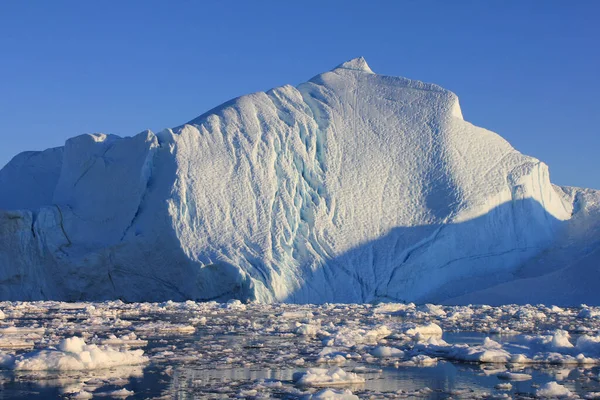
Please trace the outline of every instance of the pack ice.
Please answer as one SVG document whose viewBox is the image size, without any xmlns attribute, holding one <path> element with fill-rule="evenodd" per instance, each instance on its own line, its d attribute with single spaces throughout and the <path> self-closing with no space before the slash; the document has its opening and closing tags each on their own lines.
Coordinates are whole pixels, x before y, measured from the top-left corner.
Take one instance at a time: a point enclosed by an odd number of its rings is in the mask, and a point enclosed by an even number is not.
<svg viewBox="0 0 600 400">
<path fill-rule="evenodd" d="M 599 277 L 599 191 L 552 186 L 546 164 L 520 153 L 498 135 L 464 121 L 457 95 L 438 86 L 402 78 L 376 75 L 361 58 L 351 60 L 298 86 L 285 86 L 236 98 L 179 127 L 155 134 L 149 131 L 125 138 L 102 134 L 88 134 L 68 139 L 63 147 L 19 154 L 0 171 L 0 298 L 10 300 L 58 299 L 67 301 L 118 299 L 133 301 L 237 299 L 307 303 L 393 301 L 464 303 L 507 303 L 600 304 L 600 293 L 594 289 Z"/>
</svg>

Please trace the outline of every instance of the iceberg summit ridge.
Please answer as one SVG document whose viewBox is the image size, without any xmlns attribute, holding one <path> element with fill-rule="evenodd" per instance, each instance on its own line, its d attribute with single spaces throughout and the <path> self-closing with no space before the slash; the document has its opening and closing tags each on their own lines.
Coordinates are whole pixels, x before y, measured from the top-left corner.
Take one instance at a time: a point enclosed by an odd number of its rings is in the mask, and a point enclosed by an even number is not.
<svg viewBox="0 0 600 400">
<path fill-rule="evenodd" d="M 554 186 L 546 164 L 519 152 L 500 136 L 463 120 L 457 95 L 436 85 L 373 73 L 363 58 L 356 58 L 295 87 L 289 85 L 236 98 L 179 127 L 122 138 L 112 135 L 83 135 L 67 140 L 64 147 L 17 155 L 0 173 L 0 300 L 96 300 L 119 299 L 126 301 L 201 300 L 245 300 L 305 303 L 387 301 L 502 304 L 507 303 L 599 304 L 600 298 L 593 284 L 599 276 L 597 265 L 600 192 L 596 190 Z"/>
<path fill-rule="evenodd" d="M 362 57 L 358 57 L 345 62 L 341 64 L 336 68 L 343 69 L 347 69 L 352 70 L 361 71 L 369 73 L 374 73 L 369 66 L 366 60 Z"/>
</svg>

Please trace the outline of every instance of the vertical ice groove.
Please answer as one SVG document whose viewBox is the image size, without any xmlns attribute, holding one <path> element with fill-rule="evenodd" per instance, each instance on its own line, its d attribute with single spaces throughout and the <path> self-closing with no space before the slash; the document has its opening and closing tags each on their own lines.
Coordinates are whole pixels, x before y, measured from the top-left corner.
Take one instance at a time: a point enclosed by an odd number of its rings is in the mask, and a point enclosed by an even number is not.
<svg viewBox="0 0 600 400">
<path fill-rule="evenodd" d="M 154 145 L 150 147 L 147 155 L 140 172 L 140 179 L 144 187 L 143 192 L 140 196 L 138 206 L 131 219 L 130 223 L 124 230 L 120 240 L 123 241 L 123 240 L 134 225 L 144 205 L 149 190 L 152 183 L 152 171 L 154 167 L 154 161 L 155 155 L 159 148 L 159 144 L 158 137 L 154 135 L 151 131 L 148 131 L 148 138 L 155 141 Z"/>
</svg>

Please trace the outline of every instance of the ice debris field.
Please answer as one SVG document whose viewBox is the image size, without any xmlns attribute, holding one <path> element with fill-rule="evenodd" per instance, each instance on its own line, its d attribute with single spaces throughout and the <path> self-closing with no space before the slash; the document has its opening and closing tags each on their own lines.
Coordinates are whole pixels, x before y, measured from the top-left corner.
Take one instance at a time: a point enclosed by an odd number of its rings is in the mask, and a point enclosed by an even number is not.
<svg viewBox="0 0 600 400">
<path fill-rule="evenodd" d="M 491 398 L 600 398 L 600 308 L 584 306 L 573 308 L 538 306 L 449 306 L 402 304 L 338 304 L 308 305 L 243 303 L 234 299 L 227 303 L 205 302 L 126 303 L 115 301 L 98 303 L 0 302 L 3 318 L 0 322 L 0 387 L 3 398 L 166 398 L 182 396 L 186 398 L 388 399 L 405 398 L 443 399 L 450 398 L 482 399 Z"/>
<path fill-rule="evenodd" d="M 358 302 L 378 301 L 459 304 L 599 304 L 600 195 L 598 191 L 552 185 L 546 164 L 517 151 L 499 135 L 465 122 L 457 95 L 436 85 L 407 79 L 375 74 L 362 57 L 346 62 L 295 87 L 289 85 L 236 98 L 178 127 L 155 133 L 148 131 L 126 138 L 103 134 L 87 134 L 71 138 L 62 147 L 16 155 L 0 172 L 0 300 L 127 301 L 225 301 L 232 299 L 295 303 Z"/>
</svg>

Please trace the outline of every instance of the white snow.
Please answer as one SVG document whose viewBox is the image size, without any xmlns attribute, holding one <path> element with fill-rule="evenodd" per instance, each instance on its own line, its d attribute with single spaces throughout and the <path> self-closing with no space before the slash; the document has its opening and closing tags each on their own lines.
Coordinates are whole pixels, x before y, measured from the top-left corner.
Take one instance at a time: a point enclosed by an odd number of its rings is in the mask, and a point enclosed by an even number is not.
<svg viewBox="0 0 600 400">
<path fill-rule="evenodd" d="M 553 303 L 561 305 L 598 304 L 596 261 L 600 253 L 599 225 L 600 197 L 597 191 L 552 186 L 546 164 L 518 152 L 500 136 L 464 121 L 457 95 L 434 84 L 375 74 L 363 58 L 357 57 L 296 87 L 286 86 L 233 99 L 182 126 L 155 134 L 149 131 L 125 138 L 104 134 L 82 135 L 68 140 L 63 148 L 19 154 L 0 173 L 0 291 L 0 299 L 23 300 L 56 299 L 69 301 L 119 299 L 128 301 L 201 300 L 233 300 L 225 307 L 243 309 L 242 300 L 303 303 L 401 301 L 469 303 Z M 440 309 L 429 304 L 418 311 L 439 315 Z"/>
</svg>

